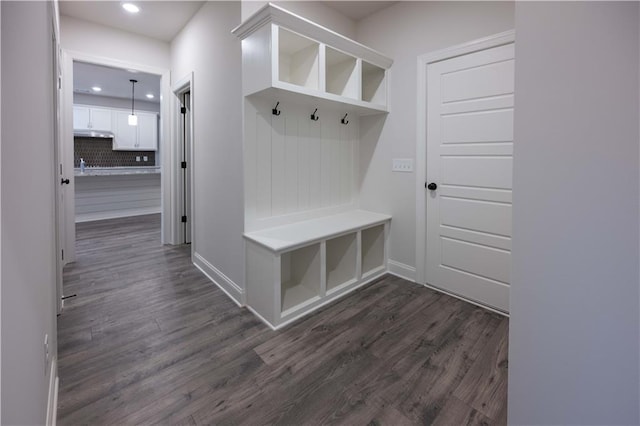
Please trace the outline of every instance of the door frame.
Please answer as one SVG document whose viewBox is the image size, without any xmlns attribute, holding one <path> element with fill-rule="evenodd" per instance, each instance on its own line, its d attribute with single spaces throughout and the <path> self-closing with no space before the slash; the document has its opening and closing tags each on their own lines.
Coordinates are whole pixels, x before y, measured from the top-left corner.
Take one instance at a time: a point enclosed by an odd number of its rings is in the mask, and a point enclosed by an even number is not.
<svg viewBox="0 0 640 426">
<path fill-rule="evenodd" d="M 427 196 L 425 187 L 426 179 L 427 149 L 427 71 L 428 65 L 434 63 L 475 52 L 515 42 L 515 30 L 510 30 L 418 56 L 417 62 L 417 110 L 416 149 L 416 282 L 427 286 L 426 261 L 426 210 Z"/>
<path fill-rule="evenodd" d="M 64 155 L 64 173 L 70 178 L 73 174 L 73 62 L 78 61 L 98 65 L 134 70 L 161 76 L 160 87 L 161 96 L 160 109 L 161 124 L 159 135 L 159 144 L 161 151 L 161 209 L 162 213 L 161 230 L 161 244 L 178 244 L 178 230 L 175 225 L 176 219 L 171 208 L 177 189 L 175 184 L 178 168 L 172 141 L 172 114 L 170 78 L 170 70 L 163 68 L 98 56 L 71 50 L 63 49 L 62 116 L 63 135 L 61 142 Z M 65 214 L 67 227 L 65 239 L 65 264 L 75 261 L 76 256 L 75 247 L 75 208 L 74 197 L 68 196 L 65 205 L 66 209 Z M 71 178 L 71 182 L 66 189 L 69 194 L 75 195 L 75 182 Z"/>
<path fill-rule="evenodd" d="M 190 92 L 189 101 L 190 132 L 188 140 L 189 146 L 188 150 L 187 169 L 189 177 L 189 210 L 190 216 L 187 220 L 190 228 L 191 243 L 191 257 L 195 252 L 195 243 L 194 232 L 195 228 L 194 171 L 194 128 L 194 73 L 191 72 L 171 85 L 174 96 L 173 108 L 174 130 L 175 141 L 180 142 L 174 144 L 176 163 L 180 162 L 181 155 L 180 150 L 182 146 L 182 119 L 180 111 L 182 95 L 186 92 Z M 184 231 L 181 220 L 181 202 L 183 198 L 184 187 L 181 183 L 181 177 L 178 172 L 175 183 L 177 190 L 176 196 L 172 203 L 172 207 L 175 211 L 176 225 L 178 233 L 176 241 L 182 242 L 185 238 Z"/>
</svg>

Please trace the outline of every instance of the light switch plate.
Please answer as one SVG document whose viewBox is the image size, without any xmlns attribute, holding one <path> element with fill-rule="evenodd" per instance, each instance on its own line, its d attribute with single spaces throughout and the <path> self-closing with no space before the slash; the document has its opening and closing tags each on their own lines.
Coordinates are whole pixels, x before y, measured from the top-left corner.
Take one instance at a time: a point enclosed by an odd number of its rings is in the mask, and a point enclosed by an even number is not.
<svg viewBox="0 0 640 426">
<path fill-rule="evenodd" d="M 413 160 L 411 159 L 393 159 L 392 170 L 392 171 L 397 172 L 413 172 Z"/>
</svg>

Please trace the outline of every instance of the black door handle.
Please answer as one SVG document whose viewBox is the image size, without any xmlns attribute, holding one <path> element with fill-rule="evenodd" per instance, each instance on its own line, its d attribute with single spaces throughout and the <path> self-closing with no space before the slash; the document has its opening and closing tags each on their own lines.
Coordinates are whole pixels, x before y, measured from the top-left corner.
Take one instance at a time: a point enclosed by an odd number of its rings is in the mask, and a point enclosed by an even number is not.
<svg viewBox="0 0 640 426">
<path fill-rule="evenodd" d="M 437 189 L 437 184 L 433 182 L 427 185 L 427 188 L 432 191 Z"/>
<path fill-rule="evenodd" d="M 61 184 L 70 184 L 70 180 L 68 178 L 66 179 L 62 178 L 61 180 Z"/>
</svg>

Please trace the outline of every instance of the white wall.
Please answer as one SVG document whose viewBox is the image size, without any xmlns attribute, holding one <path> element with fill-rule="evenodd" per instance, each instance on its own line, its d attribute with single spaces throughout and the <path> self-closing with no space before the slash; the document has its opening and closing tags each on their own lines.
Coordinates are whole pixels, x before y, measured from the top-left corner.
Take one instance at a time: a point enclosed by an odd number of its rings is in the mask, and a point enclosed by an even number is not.
<svg viewBox="0 0 640 426">
<path fill-rule="evenodd" d="M 61 16 L 61 44 L 64 49 L 121 61 L 168 69 L 170 65 L 170 50 L 169 43 L 139 35 L 66 16 Z"/>
<path fill-rule="evenodd" d="M 274 1 L 273 3 L 279 6 L 316 23 L 339 33 L 354 40 L 356 36 L 356 22 L 318 1 Z M 250 17 L 255 12 L 269 2 L 267 1 L 253 1 L 241 0 L 242 7 L 241 14 L 243 21 Z"/>
<path fill-rule="evenodd" d="M 410 278 L 415 278 L 416 219 L 415 214 L 415 173 L 391 173 L 392 158 L 416 158 L 416 84 L 417 56 L 510 29 L 514 26 L 514 5 L 510 2 L 401 2 L 357 22 L 357 41 L 377 50 L 392 58 L 394 62 L 389 73 L 388 95 L 390 112 L 387 117 L 366 117 L 361 120 L 361 138 L 360 149 L 362 162 L 360 166 L 362 184 L 360 198 L 362 208 L 393 215 L 390 237 L 390 259 L 406 266 L 397 271 Z M 424 267 L 420 261 L 419 268 Z"/>
<path fill-rule="evenodd" d="M 639 184 L 639 46 L 638 3 L 561 2 L 555 3 L 518 2 L 516 6 L 516 70 L 513 241 L 509 369 L 509 424 L 638 424 L 639 292 L 638 250 Z"/>
<path fill-rule="evenodd" d="M 56 284 L 54 222 L 54 174 L 52 35 L 51 13 L 47 2 L 1 2 L 2 60 L 1 64 L 2 118 L 1 174 L 2 216 L 1 221 L 3 250 L 1 254 L 2 306 L 1 310 L 2 366 L 1 388 L 2 404 L 1 424 L 44 424 L 46 415 L 48 387 L 51 367 L 45 366 L 44 351 L 44 336 L 48 333 L 51 355 L 56 357 Z"/>
<path fill-rule="evenodd" d="M 237 299 L 241 298 L 240 288 L 244 286 L 244 255 L 242 235 L 244 228 L 243 179 L 242 102 L 241 79 L 241 51 L 240 42 L 230 31 L 240 23 L 240 2 L 207 2 L 171 43 L 172 75 L 173 83 L 194 72 L 193 92 L 194 148 L 194 229 L 192 247 L 194 254 L 194 262 L 225 288 Z"/>
</svg>

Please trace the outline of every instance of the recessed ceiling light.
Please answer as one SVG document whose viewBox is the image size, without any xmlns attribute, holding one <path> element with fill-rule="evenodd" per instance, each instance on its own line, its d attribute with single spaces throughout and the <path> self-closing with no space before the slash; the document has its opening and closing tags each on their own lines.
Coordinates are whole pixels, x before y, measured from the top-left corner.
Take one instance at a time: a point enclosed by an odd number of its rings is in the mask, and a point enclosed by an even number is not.
<svg viewBox="0 0 640 426">
<path fill-rule="evenodd" d="M 140 8 L 134 4 L 132 3 L 123 3 L 122 5 L 123 9 L 130 13 L 134 14 L 139 12 L 140 10 Z"/>
<path fill-rule="evenodd" d="M 101 87 L 97 86 L 93 86 L 91 89 L 95 92 L 100 92 L 102 90 Z"/>
<path fill-rule="evenodd" d="M 152 99 L 154 98 L 154 95 L 151 93 L 147 93 L 146 96 L 147 98 Z"/>
</svg>

